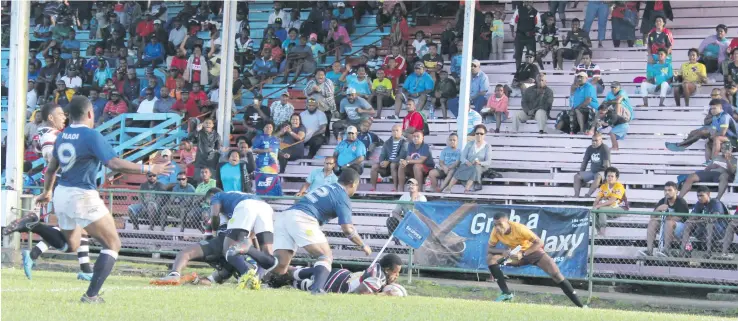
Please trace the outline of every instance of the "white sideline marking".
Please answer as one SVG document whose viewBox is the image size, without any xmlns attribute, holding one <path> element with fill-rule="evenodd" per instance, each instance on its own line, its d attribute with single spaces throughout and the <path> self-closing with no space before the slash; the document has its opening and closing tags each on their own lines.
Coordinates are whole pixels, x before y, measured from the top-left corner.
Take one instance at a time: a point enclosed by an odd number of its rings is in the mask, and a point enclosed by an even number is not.
<svg viewBox="0 0 738 321">
<path fill-rule="evenodd" d="M 19 293 L 32 292 L 49 292 L 53 293 L 58 292 L 83 292 L 87 290 L 87 287 L 73 287 L 57 288 L 39 289 L 22 287 L 24 288 L 4 288 L 0 289 L 0 292 L 7 292 L 11 293 L 15 292 Z M 103 287 L 101 293 L 105 294 L 116 291 L 140 291 L 144 290 L 167 291 L 181 287 L 179 286 L 153 286 L 147 285 L 145 286 L 123 286 Z M 201 289 L 205 290 L 211 287 L 188 287 L 188 289 Z"/>
</svg>

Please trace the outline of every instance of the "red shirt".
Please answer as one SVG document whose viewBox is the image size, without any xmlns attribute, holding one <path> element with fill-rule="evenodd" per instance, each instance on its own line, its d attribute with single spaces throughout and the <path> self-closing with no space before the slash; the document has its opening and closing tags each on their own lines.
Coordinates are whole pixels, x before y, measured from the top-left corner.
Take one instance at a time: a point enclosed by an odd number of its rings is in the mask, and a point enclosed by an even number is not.
<svg viewBox="0 0 738 321">
<path fill-rule="evenodd" d="M 738 48 L 738 37 L 734 38 L 733 38 L 729 45 L 728 53 L 732 52 L 733 49 Z"/>
<path fill-rule="evenodd" d="M 136 32 L 138 35 L 142 37 L 146 37 L 154 33 L 154 25 L 153 21 L 149 21 L 145 20 L 140 22 L 139 23 L 136 28 Z"/>
<path fill-rule="evenodd" d="M 423 130 L 424 124 L 423 119 L 420 113 L 416 111 L 413 112 L 409 113 L 408 113 L 403 120 L 403 126 L 402 128 L 404 132 L 408 127 L 411 127 L 421 131 Z"/>
<path fill-rule="evenodd" d="M 165 87 L 171 90 L 174 90 L 176 87 L 176 79 L 172 77 L 168 77 L 166 80 L 165 85 Z"/>
<path fill-rule="evenodd" d="M 190 97 L 189 99 L 196 102 L 199 101 L 204 105 L 207 100 L 207 95 L 202 91 L 197 92 L 191 91 L 190 93 Z"/>
<path fill-rule="evenodd" d="M 391 80 L 393 86 L 393 90 L 399 88 L 398 85 L 400 79 L 404 74 L 405 70 L 403 69 L 390 69 L 387 67 L 384 68 L 385 73 L 385 77 Z"/>
<path fill-rule="evenodd" d="M 174 56 L 172 59 L 170 68 L 176 68 L 181 71 L 183 71 L 186 69 L 187 63 L 187 59 L 181 58 Z"/>
<path fill-rule="evenodd" d="M 405 70 L 407 66 L 406 64 L 406 60 L 405 58 L 401 56 L 398 56 L 394 58 L 397 63 L 397 69 L 400 70 Z M 385 68 L 388 66 L 388 57 L 385 57 L 383 65 Z"/>
<path fill-rule="evenodd" d="M 193 57 L 193 61 L 192 82 L 200 82 L 201 64 L 201 58 L 202 56 L 198 57 Z"/>
<path fill-rule="evenodd" d="M 395 33 L 395 28 L 399 27 L 402 40 L 406 41 L 407 42 L 408 41 L 410 37 L 409 28 L 407 21 L 404 17 L 401 21 L 397 23 L 392 25 L 392 27 L 391 32 Z"/>
<path fill-rule="evenodd" d="M 193 99 L 188 99 L 188 101 L 184 102 L 180 99 L 175 102 L 172 107 L 172 110 L 179 111 L 186 111 L 186 118 L 196 117 L 200 115 L 200 111 L 197 105 Z"/>
<path fill-rule="evenodd" d="M 654 11 L 663 11 L 663 1 L 655 1 L 654 6 Z"/>
<path fill-rule="evenodd" d="M 107 102 L 104 108 L 104 112 L 107 113 L 120 114 L 125 113 L 129 110 L 125 101 L 121 99 L 122 100 L 119 100 L 117 104 L 112 101 L 112 100 Z"/>
</svg>

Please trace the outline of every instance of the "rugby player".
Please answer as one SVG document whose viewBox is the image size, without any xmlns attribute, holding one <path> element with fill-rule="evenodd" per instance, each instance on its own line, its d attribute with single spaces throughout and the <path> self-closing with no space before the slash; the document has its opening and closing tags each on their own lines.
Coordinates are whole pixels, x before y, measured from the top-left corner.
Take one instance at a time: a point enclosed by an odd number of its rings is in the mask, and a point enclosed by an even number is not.
<svg viewBox="0 0 738 321">
<path fill-rule="evenodd" d="M 311 286 L 311 293 L 316 294 L 325 293 L 324 287 L 330 275 L 332 260 L 332 251 L 324 234 L 319 227 L 333 218 L 338 218 L 338 222 L 347 238 L 362 249 L 367 255 L 371 255 L 372 251 L 362 240 L 352 223 L 352 209 L 350 199 L 356 191 L 359 185 L 359 175 L 354 169 L 343 169 L 337 183 L 325 185 L 308 193 L 289 209 L 279 214 L 274 223 L 275 229 L 274 250 L 279 263 L 273 271 L 272 277 L 284 281 L 290 278 L 288 274 L 288 267 L 298 247 L 304 248 L 311 256 L 317 258 L 314 267 L 308 268 L 306 273 L 313 275 L 314 282 Z"/>
<path fill-rule="evenodd" d="M 348 270 L 344 269 L 332 269 L 329 275 L 328 280 L 324 286 L 323 291 L 330 293 L 380 294 L 383 294 L 382 289 L 385 285 L 394 283 L 397 279 L 401 270 L 402 264 L 401 258 L 395 254 L 386 254 L 376 263 L 365 270 L 360 272 L 352 273 Z M 298 289 L 308 291 L 314 282 L 313 275 L 314 272 L 309 268 L 298 268 L 292 273 L 294 280 L 293 286 Z"/>
<path fill-rule="evenodd" d="M 117 157 L 113 149 L 104 137 L 94 129 L 94 111 L 91 102 L 84 96 L 74 96 L 68 106 L 68 110 L 71 121 L 71 125 L 63 131 L 54 144 L 54 149 L 45 174 L 44 190 L 35 201 L 41 206 L 46 206 L 52 199 L 52 189 L 55 185 L 57 172 L 61 172 L 58 185 L 53 191 L 53 201 L 60 228 L 66 239 L 69 250 L 76 251 L 80 244 L 80 239 L 83 229 L 103 246 L 94 265 L 93 274 L 86 293 L 81 297 L 81 301 L 87 303 L 105 303 L 98 294 L 105 280 L 113 269 L 121 244 L 113 218 L 96 189 L 96 180 L 101 163 L 116 172 L 136 174 L 140 173 L 167 174 L 172 171 L 172 165 L 157 164 L 153 165 L 135 164 Z"/>
<path fill-rule="evenodd" d="M 65 239 L 59 228 L 49 226 L 41 222 L 45 216 L 40 217 L 35 213 L 31 213 L 11 223 L 5 231 L 5 236 L 14 232 L 32 232 L 37 234 L 43 239 L 35 245 L 31 251 L 25 249 L 21 252 L 23 267 L 26 277 L 30 280 L 34 262 L 40 255 L 48 250 L 50 245 L 60 251 L 67 251 L 68 247 Z M 47 165 L 51 158 L 57 136 L 65 128 L 66 116 L 62 108 L 58 104 L 52 103 L 44 104 L 40 111 L 43 121 L 33 138 L 33 144 L 36 148 L 36 152 L 41 154 Z M 89 247 L 87 235 L 83 232 L 77 252 L 80 269 L 77 276 L 79 280 L 89 281 L 92 276 L 92 269 L 89 262 Z"/>
<path fill-rule="evenodd" d="M 487 262 L 491 273 L 503 293 L 494 301 L 499 302 L 512 300 L 514 296 L 507 287 L 506 280 L 499 266 L 506 259 L 511 259 L 509 265 L 514 266 L 536 265 L 551 276 L 571 301 L 579 307 L 584 307 L 577 296 L 571 284 L 565 278 L 552 258 L 544 252 L 542 240 L 534 233 L 524 225 L 516 222 L 508 221 L 508 213 L 499 212 L 494 215 L 494 227 L 491 233 L 487 253 Z M 511 255 L 509 249 L 515 248 L 521 245 L 521 250 L 516 254 Z M 508 247 L 508 250 L 496 248 L 497 243 L 501 243 Z"/>
<path fill-rule="evenodd" d="M 260 267 L 269 271 L 276 267 L 276 261 L 272 253 L 272 244 L 274 240 L 274 233 L 273 210 L 270 205 L 262 200 L 257 195 L 238 192 L 224 192 L 218 188 L 211 188 L 206 194 L 206 199 L 210 199 L 212 226 L 219 226 L 216 222 L 227 222 L 226 235 L 223 244 L 222 253 L 226 260 L 241 276 L 238 288 L 259 289 L 262 283 L 256 273 L 256 269 L 252 269 L 242 255 L 249 255 Z M 254 233 L 260 249 L 253 247 L 249 236 L 250 232 Z"/>
</svg>

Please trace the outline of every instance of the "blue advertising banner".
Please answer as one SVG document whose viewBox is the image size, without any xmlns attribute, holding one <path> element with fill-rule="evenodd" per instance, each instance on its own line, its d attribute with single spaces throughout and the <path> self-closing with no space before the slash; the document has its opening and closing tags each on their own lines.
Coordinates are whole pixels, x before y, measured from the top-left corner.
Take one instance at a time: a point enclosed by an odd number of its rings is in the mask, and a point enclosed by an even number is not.
<svg viewBox="0 0 738 321">
<path fill-rule="evenodd" d="M 499 212 L 506 212 L 511 220 L 525 225 L 542 239 L 544 251 L 552 257 L 565 277 L 570 278 L 585 278 L 587 274 L 587 265 L 589 234 L 589 210 L 580 208 L 539 207 L 529 206 L 514 206 L 452 202 L 423 202 L 415 204 L 415 213 L 429 228 L 431 232 L 427 239 L 415 253 L 414 258 L 419 266 L 431 266 L 454 267 L 487 271 L 486 254 L 490 233 L 494 227 L 493 216 Z M 528 266 L 516 267 L 504 266 L 502 270 L 511 275 L 548 276 L 538 266 Z"/>
<path fill-rule="evenodd" d="M 408 212 L 404 217 L 395 230 L 393 236 L 408 245 L 416 249 L 420 248 L 423 243 L 430 234 L 430 230 L 426 224 L 413 212 Z"/>
</svg>

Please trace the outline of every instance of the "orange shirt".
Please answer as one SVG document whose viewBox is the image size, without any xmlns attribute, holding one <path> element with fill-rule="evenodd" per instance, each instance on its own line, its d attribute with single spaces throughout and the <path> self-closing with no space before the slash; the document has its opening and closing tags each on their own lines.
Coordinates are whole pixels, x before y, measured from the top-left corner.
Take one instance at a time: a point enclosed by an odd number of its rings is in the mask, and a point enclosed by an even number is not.
<svg viewBox="0 0 738 321">
<path fill-rule="evenodd" d="M 510 221 L 510 234 L 500 234 L 497 229 L 494 228 L 490 236 L 489 243 L 491 246 L 495 246 L 499 241 L 511 249 L 521 245 L 521 251 L 527 251 L 532 245 L 532 241 L 539 237 L 523 224 Z"/>
</svg>

